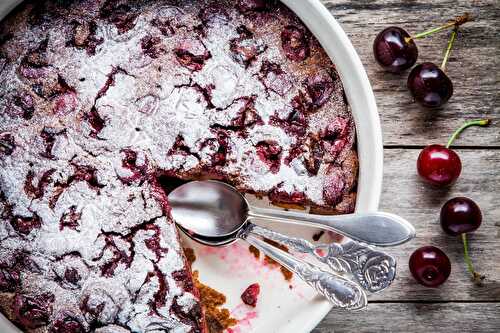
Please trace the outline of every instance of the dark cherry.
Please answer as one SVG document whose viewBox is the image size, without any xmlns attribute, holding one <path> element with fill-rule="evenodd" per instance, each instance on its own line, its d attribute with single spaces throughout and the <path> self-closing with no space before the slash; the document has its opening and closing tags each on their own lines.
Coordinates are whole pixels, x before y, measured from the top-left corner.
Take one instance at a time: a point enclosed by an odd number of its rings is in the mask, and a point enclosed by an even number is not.
<svg viewBox="0 0 500 333">
<path fill-rule="evenodd" d="M 250 306 L 255 307 L 256 307 L 258 296 L 260 292 L 260 285 L 257 283 L 253 283 L 255 284 L 252 284 L 242 293 L 241 298 L 243 302 L 244 303 Z"/>
<path fill-rule="evenodd" d="M 290 193 L 287 192 L 278 187 L 271 190 L 268 195 L 269 200 L 273 203 L 279 203 L 287 205 L 296 205 L 301 206 L 306 203 L 306 198 L 304 193 L 297 191 Z"/>
<path fill-rule="evenodd" d="M 334 84 L 333 79 L 330 75 L 326 74 L 319 74 L 308 77 L 305 83 L 307 92 L 311 100 L 314 107 L 320 107 L 328 102 L 334 90 Z"/>
<path fill-rule="evenodd" d="M 282 147 L 276 141 L 270 140 L 261 141 L 256 144 L 256 149 L 257 155 L 261 161 L 263 161 L 269 168 L 272 173 L 276 173 L 279 171 L 281 163 Z"/>
<path fill-rule="evenodd" d="M 57 318 L 54 322 L 51 328 L 50 333 L 82 333 L 86 331 L 83 326 L 75 315 L 69 312 L 65 311 L 57 316 Z"/>
<path fill-rule="evenodd" d="M 437 247 L 431 246 L 425 246 L 416 250 L 411 256 L 409 260 L 409 267 L 413 276 L 417 282 L 427 287 L 437 287 L 447 280 L 451 272 L 451 264 L 449 259 L 445 253 Z"/>
<path fill-rule="evenodd" d="M 288 59 L 299 62 L 304 60 L 309 57 L 310 51 L 309 42 L 309 38 L 304 30 L 296 26 L 290 25 L 284 28 L 281 34 L 282 47 Z"/>
<path fill-rule="evenodd" d="M 35 213 L 34 214 L 34 215 L 30 217 L 19 216 L 17 215 L 12 217 L 11 221 L 10 221 L 13 228 L 18 232 L 22 234 L 27 235 L 31 233 L 34 229 L 40 229 L 42 224 L 42 222 L 39 216 Z"/>
<path fill-rule="evenodd" d="M 23 328 L 32 329 L 46 325 L 49 321 L 52 310 L 52 303 L 54 300 L 54 296 L 48 293 L 34 297 L 17 294 L 11 307 L 16 320 Z"/>
<path fill-rule="evenodd" d="M 0 133 L 0 156 L 4 155 L 7 156 L 11 155 L 14 151 L 16 147 L 14 138 L 10 133 L 4 132 L 5 133 Z"/>
<path fill-rule="evenodd" d="M 471 199 L 464 197 L 456 197 L 447 201 L 441 209 L 440 218 L 440 222 L 443 229 L 446 233 L 453 236 L 457 236 L 464 233 L 472 232 L 478 229 L 482 222 L 482 214 L 478 205 Z"/>
<path fill-rule="evenodd" d="M 462 166 L 461 161 L 457 153 L 451 149 L 441 145 L 429 145 L 420 152 L 417 162 L 417 167 L 418 173 L 423 179 L 432 184 L 439 186 L 449 185 L 455 181 L 460 175 Z"/>
<path fill-rule="evenodd" d="M 10 292 L 15 291 L 15 290 L 19 284 L 20 284 L 21 280 L 20 272 L 19 272 L 15 269 L 7 267 L 0 267 L 0 291 L 5 292 Z"/>
<path fill-rule="evenodd" d="M 336 206 L 342 199 L 343 193 L 344 195 L 345 183 L 342 173 L 341 173 L 340 169 L 332 164 L 329 168 L 327 177 L 324 182 L 323 187 L 323 198 L 326 203 L 332 206 Z"/>
<path fill-rule="evenodd" d="M 260 11 L 266 8 L 266 0 L 239 0 L 238 5 L 237 5 L 239 10 L 245 13 L 247 12 L 256 11 Z"/>
<path fill-rule="evenodd" d="M 141 39 L 141 47 L 145 55 L 146 55 L 154 59 L 158 58 L 160 55 L 165 53 L 166 51 L 161 44 L 161 39 L 158 37 L 154 37 L 150 35 L 147 35 Z"/>
<path fill-rule="evenodd" d="M 418 50 L 416 45 L 411 37 L 404 29 L 397 27 L 388 27 L 378 34 L 374 41 L 373 46 L 374 57 L 381 67 L 390 72 L 397 73 L 401 72 L 411 67 L 415 64 L 418 57 Z"/>
<path fill-rule="evenodd" d="M 425 107 L 432 108 L 440 107 L 446 103 L 449 100 L 453 93 L 453 85 L 451 81 L 441 68 L 434 64 L 429 62 L 427 62 L 419 65 L 412 69 L 408 77 L 407 86 L 414 98 L 416 102 Z"/>
<path fill-rule="evenodd" d="M 179 48 L 176 48 L 174 51 L 175 56 L 181 65 L 193 71 L 198 71 L 202 69 L 205 63 L 205 61 L 211 58 L 211 55 L 209 51 L 205 51 L 204 54 L 196 55 L 187 50 Z"/>
<path fill-rule="evenodd" d="M 450 148 L 456 138 L 467 128 L 473 126 L 487 126 L 491 123 L 489 119 L 481 119 L 477 120 L 472 120 L 465 123 L 454 132 L 445 146 L 439 145 L 430 145 L 424 148 L 419 155 L 417 162 L 417 166 L 418 174 L 425 180 L 434 185 L 442 186 L 450 184 L 456 180 L 459 176 L 462 168 L 460 159 L 457 153 Z"/>
</svg>

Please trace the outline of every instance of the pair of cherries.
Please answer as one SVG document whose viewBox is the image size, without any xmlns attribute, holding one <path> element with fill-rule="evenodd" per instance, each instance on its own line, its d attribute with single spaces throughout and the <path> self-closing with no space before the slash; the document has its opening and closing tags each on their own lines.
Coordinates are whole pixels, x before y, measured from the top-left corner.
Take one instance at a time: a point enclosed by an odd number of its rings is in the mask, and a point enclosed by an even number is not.
<svg viewBox="0 0 500 333">
<path fill-rule="evenodd" d="M 443 26 L 412 36 L 406 31 L 399 27 L 389 27 L 380 32 L 375 39 L 373 45 L 374 57 L 381 67 L 390 72 L 395 73 L 400 73 L 414 66 L 418 57 L 418 50 L 415 40 L 453 27 L 453 29 L 442 64 L 439 66 L 430 62 L 425 62 L 414 67 L 410 73 L 407 82 L 407 86 L 414 98 L 416 102 L 425 107 L 432 108 L 440 107 L 448 101 L 453 93 L 453 86 L 452 82 L 445 72 L 447 62 L 451 53 L 451 50 L 458 33 L 458 27 L 470 20 L 470 16 L 466 14 Z"/>
<path fill-rule="evenodd" d="M 458 179 L 461 172 L 462 166 L 459 155 L 449 147 L 463 130 L 471 126 L 485 126 L 489 124 L 490 120 L 473 120 L 466 123 L 454 132 L 446 146 L 438 145 L 430 145 L 423 149 L 419 155 L 417 162 L 417 170 L 422 179 L 435 186 L 441 187 L 449 185 Z M 441 209 L 440 220 L 441 227 L 446 234 L 453 236 L 461 236 L 464 248 L 464 256 L 468 269 L 475 283 L 479 283 L 485 278 L 474 270 L 468 251 L 467 233 L 475 231 L 480 227 L 482 220 L 482 214 L 478 205 L 471 199 L 464 197 L 456 197 L 447 201 Z M 446 281 L 451 272 L 450 260 L 444 252 L 435 246 L 425 246 L 416 250 L 411 256 L 409 262 L 410 271 L 416 280 L 423 285 L 430 287 L 437 287 Z"/>
</svg>

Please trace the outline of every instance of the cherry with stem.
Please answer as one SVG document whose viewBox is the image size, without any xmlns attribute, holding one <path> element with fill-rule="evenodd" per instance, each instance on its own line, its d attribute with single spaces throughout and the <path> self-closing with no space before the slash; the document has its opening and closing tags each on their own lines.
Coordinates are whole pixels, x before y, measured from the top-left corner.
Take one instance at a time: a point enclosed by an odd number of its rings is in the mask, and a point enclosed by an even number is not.
<svg viewBox="0 0 500 333">
<path fill-rule="evenodd" d="M 393 26 L 385 29 L 378 34 L 373 43 L 373 50 L 375 59 L 381 67 L 390 72 L 398 73 L 410 68 L 416 63 L 418 56 L 418 50 L 414 40 L 420 39 L 441 31 L 446 30 L 452 27 L 457 27 L 471 20 L 470 14 L 465 14 L 446 24 L 439 27 L 412 36 L 402 28 Z"/>
<path fill-rule="evenodd" d="M 460 235 L 463 245 L 464 257 L 467 267 L 467 269 L 471 275 L 472 279 L 476 284 L 480 285 L 485 277 L 479 273 L 474 269 L 472 261 L 469 254 L 468 248 L 467 233 L 472 232 L 478 229 L 482 222 L 482 214 L 478 205 L 471 199 L 464 197 L 456 197 L 447 201 L 442 207 L 440 215 L 440 223 L 443 231 L 449 235 L 454 236 Z"/>
<path fill-rule="evenodd" d="M 445 186 L 454 182 L 460 175 L 462 167 L 460 158 L 456 152 L 450 148 L 457 137 L 467 128 L 473 126 L 486 126 L 491 123 L 489 119 L 481 119 L 479 120 L 473 120 L 465 123 L 453 133 L 445 146 L 436 144 L 425 147 L 420 153 L 417 160 L 417 170 L 422 179 L 436 186 Z"/>
<path fill-rule="evenodd" d="M 446 103 L 453 94 L 453 83 L 445 73 L 447 63 L 450 56 L 453 45 L 457 37 L 458 31 L 458 26 L 455 26 L 449 39 L 441 67 L 438 67 L 435 63 L 427 62 L 423 63 L 413 68 L 408 77 L 407 86 L 414 98 L 416 102 L 425 107 L 432 108 L 440 107 Z"/>
</svg>

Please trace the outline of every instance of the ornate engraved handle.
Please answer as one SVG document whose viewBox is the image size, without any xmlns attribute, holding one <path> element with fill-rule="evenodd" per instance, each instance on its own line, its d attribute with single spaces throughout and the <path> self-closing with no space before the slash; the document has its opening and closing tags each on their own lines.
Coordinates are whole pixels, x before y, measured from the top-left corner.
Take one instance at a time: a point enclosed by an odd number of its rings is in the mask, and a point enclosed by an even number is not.
<svg viewBox="0 0 500 333">
<path fill-rule="evenodd" d="M 257 237 L 251 234 L 252 225 L 250 225 L 240 237 L 247 240 L 251 244 L 282 265 L 294 273 L 317 291 L 324 296 L 336 307 L 351 310 L 358 310 L 366 307 L 367 303 L 366 295 L 362 288 L 355 283 L 341 276 L 323 270 L 319 267 L 298 259 L 287 253 L 269 244 Z"/>
<path fill-rule="evenodd" d="M 321 244 L 316 246 L 306 240 L 287 236 L 267 229 L 259 226 L 254 226 L 252 232 L 258 235 L 275 241 L 287 246 L 295 251 L 312 255 L 318 260 L 326 264 L 334 271 L 340 273 L 350 273 L 360 285 L 366 290 L 370 292 L 378 292 L 386 288 L 391 284 L 395 277 L 396 271 L 396 260 L 390 255 L 354 241 L 350 241 L 344 244 L 330 243 L 332 244 Z"/>
</svg>

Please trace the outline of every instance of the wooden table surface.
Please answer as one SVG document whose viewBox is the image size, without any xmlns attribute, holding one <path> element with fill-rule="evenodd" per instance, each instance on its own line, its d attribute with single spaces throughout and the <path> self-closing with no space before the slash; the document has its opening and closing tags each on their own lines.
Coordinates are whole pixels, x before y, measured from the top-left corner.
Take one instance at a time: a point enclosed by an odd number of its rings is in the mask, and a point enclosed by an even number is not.
<svg viewBox="0 0 500 333">
<path fill-rule="evenodd" d="M 313 333 L 347 332 L 500 332 L 500 65 L 500 0 L 321 0 L 340 22 L 351 39 L 365 66 L 376 96 L 384 134 L 385 153 L 383 190 L 381 204 L 383 210 L 398 213 L 412 222 L 417 231 L 417 238 L 408 244 L 388 250 L 398 258 L 398 277 L 389 290 L 371 296 L 367 311 L 352 313 L 333 311 L 319 324 Z M 400 75 L 388 74 L 379 69 L 373 59 L 372 42 L 378 32 L 391 25 L 403 27 L 412 34 L 436 27 L 448 20 L 469 11 L 477 20 L 463 26 L 448 65 L 448 73 L 454 84 L 454 95 L 443 109 L 432 111 L 419 108 L 412 100 L 406 88 L 407 73 Z M 462 159 L 463 171 L 457 183 L 448 189 L 432 189 L 418 179 L 416 173 L 416 159 L 423 146 L 433 143 L 445 144 L 450 134 L 466 120 L 489 117 L 494 123 L 486 128 L 469 128 L 456 143 L 455 147 Z M 473 286 L 465 267 L 460 239 L 443 235 L 438 219 L 440 208 L 447 199 L 459 195 L 470 197 L 481 206 L 483 214 L 483 223 L 480 229 L 470 236 L 470 250 L 476 269 L 487 276 L 483 287 Z M 438 289 L 430 289 L 417 285 L 408 271 L 408 257 L 415 249 L 424 245 L 436 245 L 447 253 L 452 263 L 452 272 L 448 281 Z M 419 62 L 430 61 L 440 64 L 449 33 L 442 33 L 417 42 L 419 49 Z"/>
</svg>

